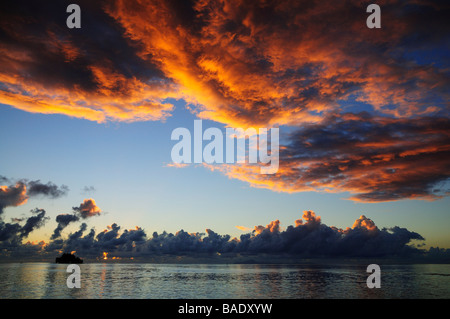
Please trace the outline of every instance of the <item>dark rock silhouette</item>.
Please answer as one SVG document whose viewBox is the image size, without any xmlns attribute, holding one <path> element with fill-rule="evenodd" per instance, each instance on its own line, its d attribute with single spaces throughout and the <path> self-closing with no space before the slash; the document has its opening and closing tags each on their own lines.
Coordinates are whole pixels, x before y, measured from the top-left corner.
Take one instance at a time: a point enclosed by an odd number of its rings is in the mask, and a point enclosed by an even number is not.
<svg viewBox="0 0 450 319">
<path fill-rule="evenodd" d="M 69 253 L 63 253 L 61 257 L 57 257 L 55 260 L 55 263 L 72 264 L 79 264 L 83 263 L 83 260 L 81 258 L 77 257 L 73 254 Z"/>
</svg>

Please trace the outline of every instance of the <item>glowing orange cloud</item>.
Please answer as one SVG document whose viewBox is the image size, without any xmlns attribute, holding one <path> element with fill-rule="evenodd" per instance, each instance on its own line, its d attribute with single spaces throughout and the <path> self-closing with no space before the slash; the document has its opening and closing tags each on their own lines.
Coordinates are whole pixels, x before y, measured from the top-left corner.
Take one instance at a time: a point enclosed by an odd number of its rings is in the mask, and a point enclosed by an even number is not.
<svg viewBox="0 0 450 319">
<path fill-rule="evenodd" d="M 251 229 L 251 228 L 244 226 L 235 226 L 236 228 L 242 231 L 247 232 L 245 231 L 250 231 Z"/>
<path fill-rule="evenodd" d="M 0 51 L 0 82 L 3 86 L 0 90 L 0 102 L 28 112 L 48 114 L 61 114 L 98 122 L 113 121 L 122 121 L 127 122 L 138 121 L 163 120 L 169 116 L 173 106 L 164 99 L 177 96 L 175 86 L 161 76 L 150 74 L 146 76 L 125 72 L 126 68 L 131 69 L 140 67 L 133 64 L 140 61 L 131 53 L 121 59 L 120 64 L 112 46 L 106 50 L 96 45 L 100 39 L 85 39 L 96 36 L 85 33 L 79 38 L 63 29 L 56 28 L 52 22 L 44 21 L 31 31 L 28 21 L 37 17 L 28 17 L 24 11 L 23 16 L 17 20 L 14 12 L 10 17 L 15 23 L 3 19 L 0 26 L 11 41 L 2 44 Z M 124 69 L 118 64 L 127 65 Z M 112 27 L 104 25 L 105 29 Z"/>
<path fill-rule="evenodd" d="M 370 231 L 373 231 L 378 230 L 378 229 L 374 222 L 370 219 L 363 215 L 361 215 L 359 219 L 355 220 L 355 221 L 352 227 L 353 229 L 358 228 L 364 228 Z"/>
<path fill-rule="evenodd" d="M 101 210 L 97 205 L 94 199 L 90 198 L 91 199 L 86 199 L 81 203 L 79 207 L 74 207 L 73 209 L 80 214 L 82 218 L 87 218 L 101 214 Z M 112 226 L 108 226 L 109 229 Z"/>
<path fill-rule="evenodd" d="M 142 45 L 140 56 L 156 61 L 163 72 L 180 86 L 180 97 L 193 104 L 196 115 L 237 127 L 256 125 L 295 125 L 306 122 L 318 122 L 322 119 L 315 112 L 332 112 L 340 109 L 338 101 L 344 101 L 356 94 L 356 100 L 367 103 L 380 112 L 401 117 L 430 114 L 439 109 L 424 102 L 425 89 L 435 90 L 444 88 L 449 80 L 436 68 L 411 64 L 405 65 L 392 60 L 387 63 L 381 47 L 398 44 L 401 38 L 413 31 L 414 23 L 406 19 L 395 19 L 395 11 L 386 13 L 386 23 L 379 32 L 372 32 L 362 27 L 358 19 L 343 18 L 361 12 L 360 3 L 356 1 L 329 4 L 316 2 L 284 1 L 269 4 L 265 2 L 249 4 L 239 0 L 217 1 L 195 1 L 190 11 L 184 11 L 164 1 L 149 1 L 145 4 L 119 0 L 108 4 L 106 11 L 125 28 L 126 36 Z M 336 30 L 328 27 L 333 24 L 340 25 Z M 357 48 L 371 48 L 359 53 Z M 397 0 L 392 0 L 385 3 L 396 4 Z"/>
<path fill-rule="evenodd" d="M 0 186 L 0 214 L 3 213 L 3 209 L 8 206 L 16 207 L 22 205 L 26 203 L 28 199 L 27 192 L 27 186 L 23 183 L 19 182 L 12 186 Z"/>
<path fill-rule="evenodd" d="M 339 118 L 325 119 L 319 124 L 306 126 L 291 135 L 290 145 L 283 148 L 280 152 L 280 165 L 277 173 L 270 176 L 259 174 L 259 165 L 203 165 L 207 168 L 220 171 L 231 178 L 243 181 L 256 188 L 266 188 L 274 191 L 291 193 L 308 191 L 331 192 L 349 192 L 351 201 L 374 202 L 413 199 L 436 200 L 446 195 L 446 191 L 434 185 L 450 177 L 450 167 L 447 159 L 450 146 L 449 131 L 450 124 L 448 120 L 424 117 L 417 118 L 413 121 L 401 119 L 381 119 L 363 114 Z"/>
</svg>

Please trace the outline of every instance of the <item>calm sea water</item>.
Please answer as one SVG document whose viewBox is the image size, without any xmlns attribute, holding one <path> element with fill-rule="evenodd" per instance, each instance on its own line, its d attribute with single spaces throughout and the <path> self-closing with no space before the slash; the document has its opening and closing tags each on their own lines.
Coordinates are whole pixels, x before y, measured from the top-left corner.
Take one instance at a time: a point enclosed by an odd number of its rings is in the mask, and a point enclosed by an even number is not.
<svg viewBox="0 0 450 319">
<path fill-rule="evenodd" d="M 381 265 L 381 288 L 368 289 L 366 283 L 367 276 L 366 265 L 271 265 L 246 264 L 242 265 L 212 265 L 208 264 L 196 265 L 162 264 L 81 264 L 81 288 L 69 289 L 66 284 L 67 277 L 71 274 L 66 272 L 67 265 L 44 263 L 18 263 L 16 264 L 0 264 L 0 298 L 84 298 L 94 299 L 129 298 L 161 298 L 165 299 L 182 298 L 190 299 L 199 298 L 216 298 L 237 299 L 260 298 L 280 299 L 299 298 L 415 298 L 450 298 L 450 265 L 425 264 L 409 265 Z"/>
</svg>

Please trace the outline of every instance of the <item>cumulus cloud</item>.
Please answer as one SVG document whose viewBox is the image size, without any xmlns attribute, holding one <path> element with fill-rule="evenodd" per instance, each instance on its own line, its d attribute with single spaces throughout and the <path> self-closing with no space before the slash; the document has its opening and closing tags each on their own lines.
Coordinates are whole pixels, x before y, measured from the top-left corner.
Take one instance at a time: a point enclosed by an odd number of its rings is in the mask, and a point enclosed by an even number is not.
<svg viewBox="0 0 450 319">
<path fill-rule="evenodd" d="M 39 252 L 45 255 L 55 254 L 62 251 L 76 251 L 79 255 L 94 259 L 103 257 L 105 252 L 108 256 L 143 258 L 164 258 L 164 256 L 213 257 L 223 256 L 236 257 L 266 256 L 268 260 L 281 256 L 294 260 L 298 258 L 345 257 L 353 258 L 366 257 L 421 257 L 426 252 L 410 244 L 414 241 L 424 241 L 423 237 L 417 233 L 398 226 L 379 229 L 372 220 L 363 215 L 350 227 L 343 229 L 323 224 L 321 218 L 312 211 L 304 211 L 302 217 L 296 220 L 294 224 L 282 229 L 279 220 L 274 220 L 266 226 L 255 226 L 253 231 L 242 235 L 238 238 L 219 234 L 208 228 L 204 233 L 192 233 L 181 230 L 174 234 L 165 232 L 160 233 L 154 232 L 150 237 L 140 226 L 133 229 L 123 229 L 115 223 L 97 233 L 92 227 L 89 231 L 87 223 L 82 223 L 77 231 L 71 233 L 65 238 L 55 236 L 49 243 L 38 245 Z M 2 224 L 0 235 L 3 241 L 8 239 L 8 232 L 19 238 L 27 234 L 26 228 L 16 224 Z M 60 223 L 72 223 L 72 217 L 60 215 Z M 14 245 L 8 251 L 13 252 L 22 246 Z M 29 224 L 38 225 L 34 220 Z"/>
<path fill-rule="evenodd" d="M 90 199 L 86 199 L 77 207 L 73 207 L 73 211 L 77 213 L 81 218 L 85 219 L 91 217 L 96 216 L 101 214 L 101 210 L 96 204 L 95 200 L 91 198 Z"/>
<path fill-rule="evenodd" d="M 58 198 L 62 196 L 66 195 L 69 190 L 67 186 L 63 185 L 59 187 L 53 183 L 49 181 L 46 185 L 42 183 L 38 180 L 34 181 L 31 181 L 27 183 L 28 187 L 28 191 L 27 192 L 29 196 L 34 196 L 43 195 L 52 198 Z"/>
<path fill-rule="evenodd" d="M 20 206 L 26 203 L 30 197 L 39 196 L 44 196 L 50 198 L 57 198 L 66 195 L 68 191 L 68 187 L 64 185 L 59 187 L 51 182 L 44 184 L 37 180 L 36 181 L 20 180 L 14 183 L 9 179 L 0 175 L 0 183 L 6 183 L 10 184 L 9 186 L 5 185 L 0 185 L 0 217 L 4 208 L 9 206 L 14 207 Z"/>
<path fill-rule="evenodd" d="M 53 240 L 61 236 L 61 232 L 62 232 L 64 228 L 66 228 L 70 223 L 75 222 L 80 220 L 81 219 L 77 216 L 73 214 L 60 214 L 56 216 L 56 218 L 57 226 L 54 231 L 50 239 Z"/>
<path fill-rule="evenodd" d="M 13 186 L 0 186 L 0 217 L 3 212 L 4 208 L 10 206 L 14 207 L 22 205 L 27 202 L 28 198 L 26 191 L 26 185 L 23 183 L 18 183 Z"/>
<path fill-rule="evenodd" d="M 39 209 L 37 208 L 31 211 L 36 216 L 32 216 L 27 219 L 25 225 L 21 228 L 20 233 L 20 237 L 27 237 L 32 231 L 41 227 L 45 224 L 46 220 L 51 219 L 48 217 L 46 217 L 46 211 L 43 209 Z"/>
<path fill-rule="evenodd" d="M 20 221 L 25 221 L 24 226 L 19 223 L 6 223 L 0 219 L 0 247 L 6 250 L 10 249 L 14 250 L 22 246 L 22 239 L 26 238 L 32 231 L 41 227 L 44 226 L 45 222 L 50 218 L 46 216 L 46 211 L 43 209 L 36 208 L 30 211 L 34 215 Z"/>
<path fill-rule="evenodd" d="M 90 218 L 90 217 L 97 216 L 101 214 L 101 210 L 96 204 L 95 199 L 89 198 L 91 199 L 86 199 L 78 206 L 72 207 L 73 213 L 71 214 L 64 213 L 56 216 L 56 221 L 57 225 L 53 232 L 53 233 L 50 239 L 55 240 L 61 237 L 62 232 L 69 224 Z M 82 227 L 87 227 L 84 222 Z"/>
</svg>

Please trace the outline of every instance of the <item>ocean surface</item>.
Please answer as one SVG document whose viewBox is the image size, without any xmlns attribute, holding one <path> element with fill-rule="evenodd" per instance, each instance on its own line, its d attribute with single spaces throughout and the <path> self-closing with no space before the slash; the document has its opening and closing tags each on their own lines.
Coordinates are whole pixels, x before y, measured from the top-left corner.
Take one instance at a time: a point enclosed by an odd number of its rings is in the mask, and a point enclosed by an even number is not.
<svg viewBox="0 0 450 319">
<path fill-rule="evenodd" d="M 78 298 L 83 299 L 111 299 L 115 298 L 152 299 L 195 299 L 199 298 L 212 299 L 220 298 L 231 299 L 251 299 L 255 298 L 274 299 L 313 298 L 342 299 L 390 298 L 403 299 L 415 298 L 426 299 L 450 299 L 450 265 L 445 264 L 381 265 L 381 288 L 367 288 L 366 279 L 371 274 L 366 272 L 367 265 L 272 265 L 250 264 L 128 264 L 106 263 L 80 264 L 81 288 L 68 288 L 66 282 L 71 273 L 66 272 L 68 265 L 47 263 L 0 263 L 0 299 L 16 298 L 37 299 L 37 298 L 66 299 Z"/>
</svg>

